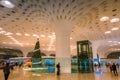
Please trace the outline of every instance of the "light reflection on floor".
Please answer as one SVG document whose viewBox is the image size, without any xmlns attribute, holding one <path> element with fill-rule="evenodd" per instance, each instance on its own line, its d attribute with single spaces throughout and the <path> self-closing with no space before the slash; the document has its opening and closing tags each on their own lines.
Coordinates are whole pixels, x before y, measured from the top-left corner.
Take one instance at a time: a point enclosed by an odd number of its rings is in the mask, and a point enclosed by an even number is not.
<svg viewBox="0 0 120 80">
<path fill-rule="evenodd" d="M 59 76 L 57 76 L 53 73 L 41 73 L 33 72 L 25 71 L 22 69 L 16 69 L 12 71 L 11 72 L 11 73 L 8 80 L 120 80 L 120 76 L 114 76 L 112 73 L 108 72 L 103 72 L 102 74 L 96 73 L 98 74 L 94 73 L 81 73 L 77 74 L 79 73 L 66 74 L 62 74 Z M 1 71 L 0 69 L 0 80 L 4 80 L 3 73 L 2 69 Z"/>
</svg>

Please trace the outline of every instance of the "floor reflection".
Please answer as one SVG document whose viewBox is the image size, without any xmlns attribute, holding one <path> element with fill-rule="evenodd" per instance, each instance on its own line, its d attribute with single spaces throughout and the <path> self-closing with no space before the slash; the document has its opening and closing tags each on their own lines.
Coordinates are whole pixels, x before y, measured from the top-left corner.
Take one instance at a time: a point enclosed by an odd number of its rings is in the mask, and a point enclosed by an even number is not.
<svg viewBox="0 0 120 80">
<path fill-rule="evenodd" d="M 120 80 L 120 76 L 114 76 L 114 74 L 109 72 L 102 72 L 102 75 L 100 72 L 100 75 L 98 71 L 98 73 L 94 72 L 96 73 L 81 73 L 77 74 L 79 73 L 66 74 L 62 74 L 59 76 L 58 76 L 54 73 L 43 73 L 35 72 L 25 71 L 22 69 L 16 69 L 12 71 L 11 72 L 8 80 Z M 0 70 L 0 80 L 4 80 L 3 72 L 4 71 Z"/>
</svg>

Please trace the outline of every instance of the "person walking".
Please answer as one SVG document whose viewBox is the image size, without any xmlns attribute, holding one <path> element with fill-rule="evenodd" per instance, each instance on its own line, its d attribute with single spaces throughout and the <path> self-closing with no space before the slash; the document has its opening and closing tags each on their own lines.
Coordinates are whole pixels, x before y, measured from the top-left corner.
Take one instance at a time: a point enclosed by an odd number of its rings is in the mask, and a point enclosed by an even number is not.
<svg viewBox="0 0 120 80">
<path fill-rule="evenodd" d="M 5 80 L 9 80 L 8 79 L 10 72 L 10 68 L 9 63 L 6 63 L 6 65 L 3 70 L 4 74 L 4 76 Z"/>
<path fill-rule="evenodd" d="M 113 63 L 112 68 L 113 71 L 115 76 L 118 76 L 117 69 L 115 63 Z"/>
<path fill-rule="evenodd" d="M 108 63 L 108 68 L 109 66 L 110 72 L 114 71 L 112 69 L 112 64 L 110 63 Z"/>
<path fill-rule="evenodd" d="M 57 70 L 57 74 L 59 77 L 60 73 L 60 64 L 59 62 L 56 66 Z"/>
</svg>

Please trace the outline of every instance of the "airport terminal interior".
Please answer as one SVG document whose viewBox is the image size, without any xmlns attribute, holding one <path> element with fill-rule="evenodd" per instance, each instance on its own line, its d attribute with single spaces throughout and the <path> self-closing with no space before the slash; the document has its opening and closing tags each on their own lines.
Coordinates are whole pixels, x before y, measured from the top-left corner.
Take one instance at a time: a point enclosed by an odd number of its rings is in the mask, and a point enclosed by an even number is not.
<svg viewBox="0 0 120 80">
<path fill-rule="evenodd" d="M 5 71 L 4 71 L 6 67 L 10 67 L 10 73 L 7 80 L 120 80 L 120 72 L 119 68 L 120 64 L 120 0 L 0 0 L 0 80 L 4 80 Z M 8 64 L 9 62 L 9 66 L 6 66 Z"/>
</svg>

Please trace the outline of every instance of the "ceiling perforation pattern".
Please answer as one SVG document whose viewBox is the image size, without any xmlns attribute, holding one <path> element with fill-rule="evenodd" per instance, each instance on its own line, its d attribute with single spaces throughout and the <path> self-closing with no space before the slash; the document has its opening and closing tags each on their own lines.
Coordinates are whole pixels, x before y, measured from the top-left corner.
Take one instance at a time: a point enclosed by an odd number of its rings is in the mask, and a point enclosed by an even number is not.
<svg viewBox="0 0 120 80">
<path fill-rule="evenodd" d="M 104 35 L 104 32 L 107 30 L 109 30 L 113 27 L 118 26 L 118 25 L 119 24 L 117 23 L 110 23 L 109 21 L 101 22 L 100 21 L 100 17 L 108 15 L 108 17 L 109 15 L 111 19 L 112 11 L 110 11 L 114 8 L 113 12 L 114 11 L 115 13 L 117 9 L 116 9 L 112 6 L 116 6 L 116 4 L 112 4 L 114 5 L 111 4 L 115 1 L 111 0 L 113 1 L 105 1 L 99 5 L 99 6 L 92 9 L 91 9 L 90 13 L 88 13 L 83 17 L 83 21 L 80 21 L 80 23 L 77 25 L 82 27 L 83 26 L 84 26 L 84 29 L 85 27 L 90 30 L 86 30 L 86 33 L 89 31 L 91 35 L 93 31 L 94 32 L 92 36 L 95 34 L 97 34 L 101 36 L 101 37 L 102 39 L 103 37 L 102 36 L 106 36 L 106 35 Z M 110 36 L 107 35 L 108 38 L 109 37 L 112 35 L 113 35 L 115 34 L 111 34 Z M 82 22 L 84 22 L 84 24 L 85 25 L 81 25 L 83 24 Z M 100 36 L 96 36 L 95 38 L 99 37 Z M 103 32 L 103 34 L 103 35 L 100 33 Z M 102 15 L 100 14 L 103 13 Z M 111 16 L 110 14 L 111 12 Z M 117 17 L 119 17 L 118 15 Z M 115 25 L 116 24 L 117 24 L 117 25 Z M 106 27 L 103 27 L 104 26 Z M 97 29 L 99 30 L 96 30 Z"/>
<path fill-rule="evenodd" d="M 0 37 L 3 39 L 0 39 L 0 46 L 8 45 L 7 44 L 9 41 L 8 46 L 10 46 L 14 45 L 14 47 L 18 47 L 19 48 L 20 46 L 14 43 L 15 42 L 8 37 L 6 36 L 7 32 L 9 32 L 10 36 L 11 36 L 16 40 L 21 43 L 23 43 L 24 46 L 33 46 L 33 45 L 36 41 L 37 36 L 39 36 L 41 44 L 43 50 L 47 50 L 51 40 L 52 40 L 50 37 L 52 36 L 53 37 L 54 30 L 55 29 L 51 26 L 55 23 L 63 21 L 67 21 L 74 24 L 72 28 L 71 37 L 72 37 L 71 41 L 71 45 L 76 45 L 76 41 L 80 40 L 84 40 L 89 39 L 87 40 L 95 41 L 103 39 L 106 39 L 114 37 L 119 37 L 120 33 L 120 31 L 118 30 L 114 31 L 110 30 L 115 27 L 119 27 L 120 29 L 120 21 L 112 23 L 109 21 L 114 18 L 120 18 L 120 14 L 119 16 L 120 10 L 120 0 L 74 0 L 11 0 L 11 2 L 16 6 L 13 8 L 7 8 L 1 5 L 0 6 L 0 27 L 6 32 L 2 32 L 3 34 L 0 33 Z M 105 16 L 109 17 L 109 20 L 105 21 L 100 21 L 101 16 L 102 17 Z M 105 34 L 106 31 L 111 31 L 111 34 Z M 55 39 L 53 39 L 54 40 L 53 46 L 54 45 L 55 46 Z M 55 50 L 55 48 L 54 46 L 54 49 L 52 45 L 52 50 Z"/>
</svg>

